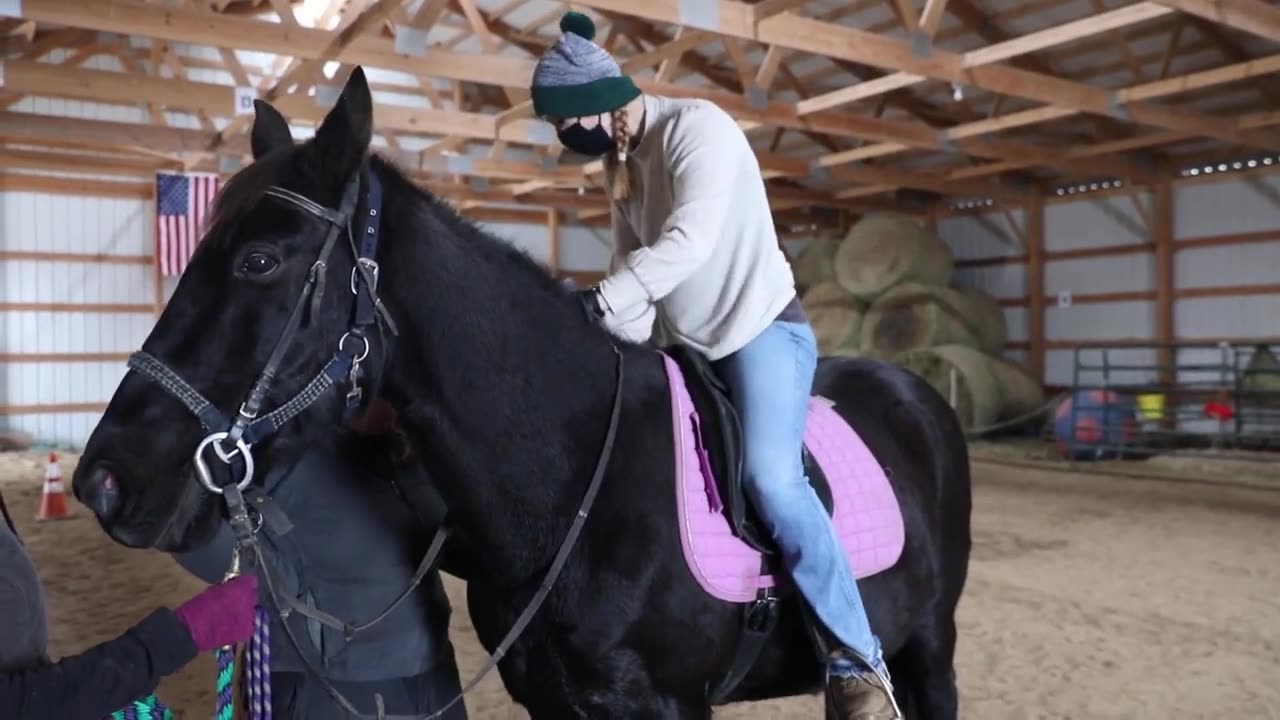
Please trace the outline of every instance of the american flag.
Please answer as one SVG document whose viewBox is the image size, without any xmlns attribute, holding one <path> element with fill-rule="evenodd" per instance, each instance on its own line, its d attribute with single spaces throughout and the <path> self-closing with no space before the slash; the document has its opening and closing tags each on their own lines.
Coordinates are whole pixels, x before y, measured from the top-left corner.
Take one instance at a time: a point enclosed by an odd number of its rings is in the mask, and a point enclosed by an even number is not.
<svg viewBox="0 0 1280 720">
<path fill-rule="evenodd" d="M 158 173 L 156 179 L 156 256 L 162 275 L 179 276 L 184 271 L 201 237 L 204 218 L 220 186 L 220 178 L 215 175 Z"/>
</svg>

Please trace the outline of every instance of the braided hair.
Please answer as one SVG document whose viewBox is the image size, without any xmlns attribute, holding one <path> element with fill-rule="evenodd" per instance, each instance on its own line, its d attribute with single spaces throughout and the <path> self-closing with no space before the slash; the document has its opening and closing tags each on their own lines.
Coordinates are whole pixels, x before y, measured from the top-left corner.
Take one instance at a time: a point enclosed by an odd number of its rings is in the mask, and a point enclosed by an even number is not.
<svg viewBox="0 0 1280 720">
<path fill-rule="evenodd" d="M 615 152 L 605 159 L 606 173 L 612 200 L 619 201 L 628 199 L 630 195 L 630 181 L 626 163 L 630 137 L 629 119 L 627 110 L 625 106 L 612 112 L 612 127 Z"/>
</svg>

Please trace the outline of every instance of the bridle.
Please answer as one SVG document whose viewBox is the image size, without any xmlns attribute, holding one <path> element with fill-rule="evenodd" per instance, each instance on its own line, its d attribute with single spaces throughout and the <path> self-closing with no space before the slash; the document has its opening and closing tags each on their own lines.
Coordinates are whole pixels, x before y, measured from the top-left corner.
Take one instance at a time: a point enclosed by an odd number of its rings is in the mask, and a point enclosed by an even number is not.
<svg viewBox="0 0 1280 720">
<path fill-rule="evenodd" d="M 199 481 L 210 493 L 221 494 L 226 490 L 215 482 L 203 455 L 210 446 L 225 464 L 239 454 L 244 464 L 243 476 L 234 486 L 243 493 L 255 477 L 251 447 L 275 433 L 288 421 L 322 398 L 329 389 L 345 381 L 349 388 L 346 399 L 346 412 L 354 412 L 363 396 L 362 365 L 370 353 L 369 331 L 373 325 L 399 335 L 393 320 L 376 295 L 379 267 L 375 259 L 379 238 L 382 187 L 376 173 L 369 171 L 367 215 L 358 248 L 349 224 L 357 204 L 360 174 L 357 170 L 345 187 L 339 211 L 328 209 L 295 192 L 273 185 L 263 194 L 286 203 L 328 224 L 325 240 L 318 255 L 308 271 L 306 282 L 264 367 L 232 421 L 163 362 L 145 351 L 134 352 L 128 360 L 128 367 L 155 381 L 194 413 L 207 433 L 192 458 Z M 289 400 L 267 414 L 261 414 L 262 405 L 278 373 L 283 360 L 305 318 L 316 316 L 326 291 L 327 262 L 343 230 L 356 262 L 352 270 L 350 288 L 356 300 L 351 325 L 338 341 L 338 347 L 323 368 Z"/>
<path fill-rule="evenodd" d="M 450 530 L 442 522 L 407 589 L 373 620 L 359 624 L 346 623 L 276 591 L 276 576 L 265 559 L 257 535 L 264 522 L 288 522 L 252 484 L 254 476 L 253 447 L 326 395 L 331 388 L 347 384 L 343 421 L 357 409 L 364 394 L 362 365 L 370 355 L 370 330 L 377 327 L 386 353 L 386 331 L 398 336 L 396 325 L 377 295 L 379 268 L 376 258 L 380 236 L 383 187 L 375 169 L 367 163 L 347 181 L 338 210 L 329 209 L 293 191 L 272 185 L 264 193 L 326 223 L 326 237 L 286 324 L 260 374 L 232 420 L 161 360 L 141 350 L 129 356 L 128 367 L 153 381 L 187 407 L 198 418 L 206 433 L 194 452 L 193 463 L 199 483 L 209 492 L 223 497 L 236 539 L 232 568 L 238 573 L 241 553 L 248 553 L 259 567 L 281 625 L 307 671 L 350 716 L 361 720 L 433 720 L 440 718 L 488 675 L 514 644 L 545 600 L 577 541 L 601 485 L 615 441 L 622 403 L 624 355 L 614 346 L 617 363 L 616 385 L 608 426 L 595 469 L 575 517 L 534 596 L 484 666 L 459 694 L 443 707 L 428 715 L 390 715 L 385 712 L 380 695 L 374 696 L 379 710 L 373 715 L 361 713 L 311 664 L 286 619 L 291 610 L 343 632 L 348 638 L 384 619 L 415 590 L 437 562 Z M 327 262 L 344 230 L 354 261 L 349 287 L 355 298 L 350 326 L 338 341 L 337 349 L 317 374 L 291 399 L 266 414 L 261 414 L 262 404 L 305 317 L 316 317 L 326 290 Z M 220 486 L 203 457 L 209 448 L 229 470 L 237 456 L 243 460 L 243 476 L 236 482 Z M 363 173 L 367 179 L 365 216 L 358 243 L 351 233 Z"/>
</svg>

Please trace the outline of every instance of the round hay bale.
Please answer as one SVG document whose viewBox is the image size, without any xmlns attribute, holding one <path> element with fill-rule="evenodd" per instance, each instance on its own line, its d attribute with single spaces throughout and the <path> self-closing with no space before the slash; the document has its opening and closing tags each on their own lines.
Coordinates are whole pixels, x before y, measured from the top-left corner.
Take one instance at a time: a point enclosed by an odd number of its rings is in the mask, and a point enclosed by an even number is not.
<svg viewBox="0 0 1280 720">
<path fill-rule="evenodd" d="M 990 354 L 997 356 L 1003 352 L 1007 337 L 1007 326 L 1005 314 L 996 299 L 984 291 L 973 288 L 955 288 L 960 302 L 960 312 L 969 322 L 976 335 L 979 348 Z"/>
<path fill-rule="evenodd" d="M 820 355 L 829 355 L 837 348 L 852 345 L 857 346 L 866 305 L 850 295 L 834 282 L 825 282 L 815 285 L 806 292 L 801 300 L 814 331 Z"/>
<path fill-rule="evenodd" d="M 935 285 L 947 285 L 953 270 L 953 254 L 944 243 L 929 234 L 911 217 L 897 213 L 870 213 L 854 224 L 834 255 L 834 278 L 853 295 L 869 301 L 893 286 L 905 282 L 918 282 Z"/>
<path fill-rule="evenodd" d="M 991 371 L 991 359 L 975 348 L 962 345 L 943 345 L 908 351 L 896 357 L 894 361 L 922 378 L 943 396 L 956 412 L 963 428 L 967 431 L 985 427 L 995 422 L 998 414 L 1000 393 L 996 378 Z"/>
<path fill-rule="evenodd" d="M 860 347 L 869 357 L 890 358 L 907 351 L 935 346 L 956 344 L 979 347 L 978 335 L 964 314 L 964 300 L 957 292 L 949 288 L 912 283 L 897 285 L 882 295 L 870 306 L 863 320 Z"/>
<path fill-rule="evenodd" d="M 835 280 L 833 258 L 841 241 L 839 237 L 820 237 L 810 239 L 792 262 L 792 269 L 798 291 L 802 294 L 821 283 Z"/>
<path fill-rule="evenodd" d="M 1034 378 L 1026 368 L 1001 357 L 991 357 L 991 371 L 996 380 L 1000 393 L 1000 401 L 996 420 L 1002 421 L 1020 417 L 1030 414 L 1045 406 L 1046 394 L 1042 384 Z"/>
</svg>

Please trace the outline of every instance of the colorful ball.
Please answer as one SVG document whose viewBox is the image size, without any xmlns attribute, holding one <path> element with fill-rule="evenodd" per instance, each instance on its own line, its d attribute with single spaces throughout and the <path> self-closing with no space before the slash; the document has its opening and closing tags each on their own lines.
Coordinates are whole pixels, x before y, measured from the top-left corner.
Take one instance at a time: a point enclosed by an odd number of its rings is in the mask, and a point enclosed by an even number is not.
<svg viewBox="0 0 1280 720">
<path fill-rule="evenodd" d="M 1081 389 L 1061 401 L 1055 411 L 1054 424 L 1057 448 L 1062 457 L 1080 460 L 1105 459 L 1123 457 L 1126 449 L 1137 440 L 1139 424 L 1136 402 L 1132 397 L 1103 389 Z"/>
</svg>

